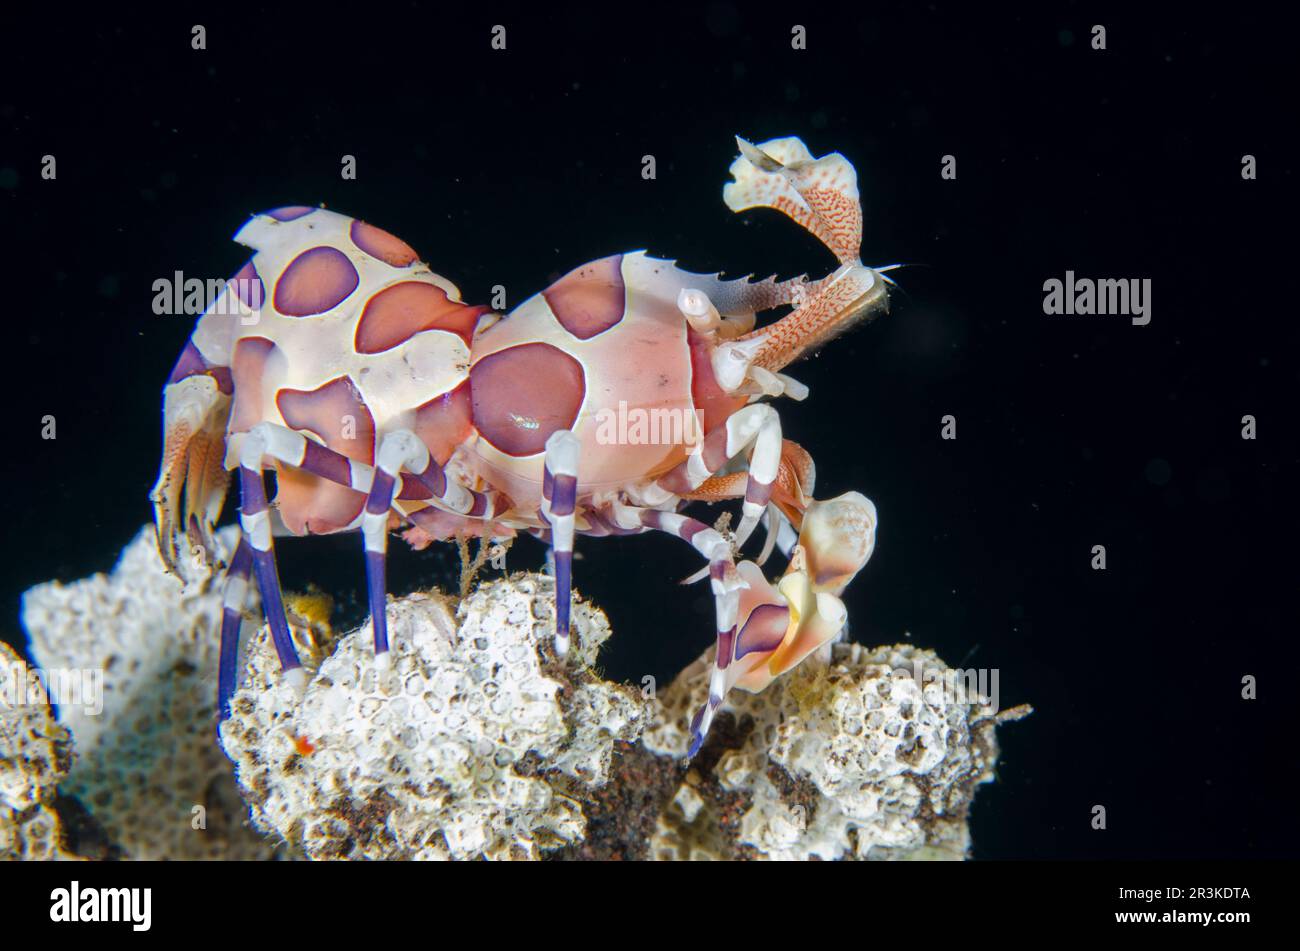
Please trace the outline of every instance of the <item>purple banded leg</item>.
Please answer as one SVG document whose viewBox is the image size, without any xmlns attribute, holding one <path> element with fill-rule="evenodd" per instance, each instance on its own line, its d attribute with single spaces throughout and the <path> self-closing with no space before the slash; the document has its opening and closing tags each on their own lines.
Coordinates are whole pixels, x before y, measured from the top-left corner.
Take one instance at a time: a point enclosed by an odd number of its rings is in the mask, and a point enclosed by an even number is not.
<svg viewBox="0 0 1300 951">
<path fill-rule="evenodd" d="M 403 487 L 396 497 L 402 499 L 412 498 L 431 499 L 440 507 L 455 514 L 477 519 L 490 520 L 510 508 L 512 504 L 506 496 L 496 491 L 481 492 L 471 489 L 450 477 L 426 450 L 415 465 L 407 464 L 412 480 L 403 479 Z M 402 431 L 407 433 L 418 442 L 418 438 L 408 431 Z"/>
<path fill-rule="evenodd" d="M 284 464 L 361 493 L 369 493 L 373 483 L 375 468 L 367 464 L 355 460 L 306 437 L 301 433 L 279 424 L 262 422 L 249 432 L 259 432 L 266 444 L 266 456 Z M 424 500 L 434 493 L 413 475 L 403 475 L 397 493 L 397 499 Z"/>
<path fill-rule="evenodd" d="M 252 559 L 252 551 L 242 534 L 228 567 L 224 583 L 218 678 L 218 721 L 224 721 L 230 714 L 229 704 L 237 685 L 238 673 L 237 667 L 244 608 L 247 600 L 247 588 Z"/>
<path fill-rule="evenodd" d="M 779 470 L 783 443 L 779 416 L 774 408 L 764 402 L 745 406 L 728 417 L 725 424 L 717 427 L 698 444 L 687 459 L 658 480 L 658 485 L 675 495 L 686 495 L 723 470 L 729 461 L 748 451 L 746 488 L 741 521 L 735 533 L 737 546 L 743 545 L 766 511 Z"/>
<path fill-rule="evenodd" d="M 376 462 L 362 518 L 362 528 L 365 544 L 366 571 L 376 656 L 385 659 L 389 648 L 386 619 L 386 552 L 389 514 L 397 498 L 429 498 L 451 512 L 471 518 L 490 519 L 510 505 L 507 499 L 498 493 L 482 493 L 474 491 L 449 478 L 444 470 L 432 457 L 425 445 L 413 431 L 403 429 L 393 431 L 382 437 L 376 455 Z M 403 476 L 404 469 L 415 479 L 414 487 Z"/>
<path fill-rule="evenodd" d="M 424 470 L 435 466 L 424 443 L 410 430 L 398 430 L 386 434 L 380 442 L 376 457 L 376 467 L 362 518 L 362 526 L 365 548 L 366 573 L 376 658 L 386 661 L 389 648 L 386 619 L 386 552 L 389 514 L 397 495 L 398 480 L 403 469 Z"/>
<path fill-rule="evenodd" d="M 711 675 L 708 700 L 692 721 L 688 758 L 697 753 L 726 694 L 726 671 L 734 659 L 740 591 L 747 586 L 736 569 L 729 543 L 715 530 L 693 518 L 660 510 L 620 507 L 615 510 L 618 523 L 631 528 L 633 520 L 647 528 L 671 534 L 688 542 L 709 561 L 709 575 L 715 597 L 717 650 Z"/>
<path fill-rule="evenodd" d="M 569 430 L 558 430 L 546 441 L 541 515 L 551 527 L 551 549 L 554 557 L 556 610 L 555 649 L 558 656 L 566 656 L 569 646 L 572 599 L 572 570 L 580 440 Z"/>
<path fill-rule="evenodd" d="M 268 453 L 267 431 L 261 427 L 254 427 L 244 438 L 240 456 L 240 476 L 241 496 L 240 517 L 243 539 L 249 545 L 253 570 L 263 602 L 264 610 L 281 665 L 287 676 L 298 686 L 305 686 L 306 679 L 293 644 L 287 621 L 274 553 L 268 504 L 263 479 L 263 459 Z"/>
<path fill-rule="evenodd" d="M 260 455 L 367 494 L 367 502 L 362 514 L 362 527 L 366 541 L 366 571 L 377 655 L 383 656 L 388 648 L 386 624 L 386 549 L 388 512 L 395 499 L 434 499 L 442 507 L 467 517 L 489 519 L 511 507 L 508 499 L 499 493 L 477 493 L 447 478 L 442 468 L 433 460 L 423 443 L 410 430 L 398 430 L 384 436 L 373 468 L 330 449 L 285 426 L 266 422 L 254 426 L 245 437 L 245 445 L 256 444 Z M 260 587 L 264 570 L 254 545 L 254 564 Z M 272 617 L 272 602 L 267 600 L 268 618 Z M 410 469 L 410 479 L 400 473 L 403 468 Z M 277 579 L 275 603 L 280 603 Z"/>
<path fill-rule="evenodd" d="M 744 544 L 766 511 L 773 492 L 773 487 L 780 468 L 783 439 L 778 412 L 767 404 L 755 404 L 742 410 L 731 418 L 755 409 L 754 417 L 745 421 L 745 426 L 755 426 L 748 468 L 748 477 L 741 522 L 736 532 L 737 546 Z"/>
</svg>

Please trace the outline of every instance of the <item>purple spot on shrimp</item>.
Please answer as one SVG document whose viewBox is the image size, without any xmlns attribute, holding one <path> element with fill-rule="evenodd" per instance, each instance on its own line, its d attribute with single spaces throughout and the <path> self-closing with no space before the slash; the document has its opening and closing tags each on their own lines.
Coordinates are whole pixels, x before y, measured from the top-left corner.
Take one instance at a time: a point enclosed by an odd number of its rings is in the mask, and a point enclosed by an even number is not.
<svg viewBox="0 0 1300 951">
<path fill-rule="evenodd" d="M 783 641 L 789 625 L 789 609 L 786 605 L 772 604 L 761 604 L 753 609 L 740 632 L 735 653 L 736 660 L 756 651 L 767 652 L 775 650 Z"/>
<path fill-rule="evenodd" d="M 316 210 L 313 206 L 284 206 L 267 212 L 266 215 L 278 221 L 285 222 L 296 220 Z"/>
<path fill-rule="evenodd" d="M 541 453 L 550 435 L 560 429 L 572 429 L 586 395 L 585 371 L 578 360 L 551 344 L 533 342 L 516 345 L 490 354 L 478 360 L 469 371 L 473 421 L 481 436 L 489 443 L 504 453 L 518 458 Z"/>
<path fill-rule="evenodd" d="M 275 307 L 281 313 L 289 316 L 302 317 L 323 313 L 336 307 L 354 291 L 359 283 L 359 276 L 354 265 L 342 252 L 332 247 L 318 246 L 302 253 L 291 262 L 278 279 L 275 289 Z"/>
<path fill-rule="evenodd" d="M 542 295 L 561 326 L 578 339 L 587 340 L 611 328 L 623 319 L 626 305 L 625 287 L 621 271 L 622 255 L 616 255 L 586 264 L 574 270 L 543 291 Z"/>
<path fill-rule="evenodd" d="M 261 308 L 265 300 L 265 291 L 263 283 L 251 259 L 228 282 L 241 302 L 250 309 L 257 310 Z"/>
<path fill-rule="evenodd" d="M 408 267 L 418 259 L 417 253 L 402 240 L 383 230 L 360 221 L 354 221 L 350 227 L 350 236 L 357 247 L 374 257 L 394 267 Z"/>
<path fill-rule="evenodd" d="M 168 380 L 168 384 L 175 383 L 192 376 L 205 373 L 209 366 L 208 362 L 204 359 L 192 340 L 189 340 L 179 357 Z"/>
<path fill-rule="evenodd" d="M 212 377 L 223 394 L 229 395 L 233 393 L 233 378 L 229 367 L 215 366 L 205 359 L 191 339 L 179 357 L 167 382 L 171 384 L 198 375 L 206 374 Z"/>
</svg>

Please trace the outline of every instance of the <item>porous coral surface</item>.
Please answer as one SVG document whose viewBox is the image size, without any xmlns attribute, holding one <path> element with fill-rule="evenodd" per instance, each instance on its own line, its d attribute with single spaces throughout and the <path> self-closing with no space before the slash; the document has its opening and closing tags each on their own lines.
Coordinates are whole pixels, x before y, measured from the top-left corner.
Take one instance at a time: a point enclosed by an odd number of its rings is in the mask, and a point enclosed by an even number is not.
<svg viewBox="0 0 1300 951">
<path fill-rule="evenodd" d="M 215 682 L 221 608 L 219 572 L 196 557 L 182 557 L 177 576 L 164 571 L 151 528 L 145 529 L 126 547 L 113 571 L 66 584 L 53 581 L 28 590 L 23 597 L 23 622 L 30 639 L 30 653 L 40 668 L 102 674 L 102 710 L 95 704 L 59 704 L 59 721 L 75 737 L 75 759 L 61 788 L 91 812 L 126 859 L 260 858 L 270 856 L 273 847 L 250 829 L 229 762 L 214 740 Z M 228 547 L 234 536 L 227 530 L 221 539 Z"/>
<path fill-rule="evenodd" d="M 601 610 L 578 600 L 570 655 L 559 659 L 553 648 L 554 584 L 548 576 L 525 573 L 483 582 L 461 601 L 431 591 L 389 600 L 389 652 L 377 661 L 369 625 L 335 638 L 326 598 L 287 595 L 290 624 L 303 661 L 303 678 L 283 673 L 255 603 L 249 605 L 239 687 L 218 745 L 215 735 L 215 675 L 221 605 L 217 571 L 197 558 L 183 559 L 179 577 L 165 573 L 148 530 L 131 542 L 112 574 L 34 587 L 23 599 L 32 655 L 41 668 L 102 675 L 102 690 L 78 703 L 32 704 L 0 706 L 0 857 L 68 857 L 67 842 L 79 839 L 81 853 L 132 858 L 472 858 L 845 859 L 962 858 L 969 854 L 968 812 L 977 788 L 995 775 L 997 725 L 1022 716 L 1028 708 L 999 712 L 934 654 L 909 646 L 833 645 L 755 695 L 733 690 L 697 758 L 685 761 L 689 719 L 706 696 L 712 648 L 657 694 L 606 681 L 594 667 L 611 627 Z M 25 670 L 6 653 L 6 677 Z"/>
<path fill-rule="evenodd" d="M 71 740 L 67 730 L 55 722 L 44 686 L 39 676 L 6 644 L 0 641 L 0 860 L 39 860 L 71 857 L 64 850 L 61 822 L 53 806 L 59 782 L 65 778 L 71 762 Z"/>
<path fill-rule="evenodd" d="M 589 670 L 610 629 L 604 614 L 578 601 L 574 611 L 575 637 L 568 657 L 561 661 L 552 654 L 553 585 L 547 577 L 522 575 L 485 584 L 457 607 L 437 594 L 416 594 L 391 602 L 388 611 L 391 651 L 377 663 L 369 624 L 343 638 L 316 667 L 303 695 L 281 674 L 265 629 L 250 652 L 247 681 L 236 695 L 222 736 L 259 827 L 315 858 L 538 858 L 543 851 L 580 841 L 585 833 L 584 796 L 608 780 L 615 743 L 636 741 L 647 713 L 637 692 L 601 680 Z"/>
<path fill-rule="evenodd" d="M 997 755 L 995 725 L 1025 714 L 1027 709 L 998 713 L 961 677 L 930 652 L 903 645 L 870 649 L 854 644 L 836 644 L 828 662 L 814 657 L 758 694 L 733 691 L 717 729 L 659 819 L 649 850 L 658 859 L 750 858 L 785 859 L 836 859 L 965 858 L 970 844 L 967 816 L 977 786 L 992 779 Z M 680 756 L 688 742 L 687 717 L 707 697 L 710 650 L 668 687 L 643 743 L 663 756 Z"/>
</svg>

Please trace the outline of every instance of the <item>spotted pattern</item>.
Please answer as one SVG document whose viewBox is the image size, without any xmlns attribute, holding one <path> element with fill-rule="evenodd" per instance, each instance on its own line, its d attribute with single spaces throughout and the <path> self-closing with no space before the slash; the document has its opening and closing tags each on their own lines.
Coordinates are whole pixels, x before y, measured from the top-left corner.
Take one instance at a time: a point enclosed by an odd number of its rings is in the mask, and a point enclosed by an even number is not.
<svg viewBox="0 0 1300 951">
<path fill-rule="evenodd" d="M 711 358 L 712 348 L 709 339 L 693 330 L 688 331 L 692 375 L 691 379 L 692 403 L 701 410 L 701 423 L 704 433 L 713 432 L 725 423 L 726 419 L 746 402 L 746 397 L 727 394 L 717 382 L 712 366 Z"/>
<path fill-rule="evenodd" d="M 354 344 L 358 353 L 376 354 L 396 347 L 418 333 L 429 330 L 441 330 L 457 334 L 469 345 L 478 318 L 487 311 L 486 307 L 468 305 L 451 300 L 442 288 L 430 283 L 408 281 L 392 285 L 378 292 L 367 302 L 357 326 Z"/>
<path fill-rule="evenodd" d="M 268 361 L 277 348 L 273 341 L 262 337 L 251 336 L 240 339 L 236 344 L 233 354 L 231 370 L 234 384 L 234 398 L 229 429 L 233 433 L 245 432 L 264 419 L 263 406 L 263 382 Z"/>
<path fill-rule="evenodd" d="M 251 259 L 232 277 L 229 283 L 239 300 L 247 307 L 254 310 L 261 309 L 265 300 L 265 287 Z"/>
<path fill-rule="evenodd" d="M 191 339 L 189 340 L 177 361 L 167 382 L 170 384 L 207 371 L 208 365 Z"/>
<path fill-rule="evenodd" d="M 276 404 L 285 422 L 290 428 L 317 436 L 328 448 L 368 465 L 374 462 L 375 428 L 373 416 L 350 378 L 345 374 L 312 391 L 283 389 L 276 396 Z M 296 534 L 334 532 L 346 527 L 360 514 L 365 502 L 364 494 L 289 466 L 280 466 L 278 473 L 277 507 L 286 526 Z"/>
<path fill-rule="evenodd" d="M 734 656 L 738 660 L 753 652 L 771 652 L 780 646 L 787 632 L 790 616 L 789 608 L 785 605 L 773 604 L 761 604 L 751 612 L 739 634 Z"/>
<path fill-rule="evenodd" d="M 552 345 L 541 343 L 528 343 L 502 350 L 480 359 L 471 369 L 470 376 L 474 425 L 483 438 L 502 452 L 518 458 L 544 452 L 545 442 L 556 430 L 573 428 L 586 393 L 584 371 L 577 360 Z"/>
<path fill-rule="evenodd" d="M 284 206 L 265 213 L 270 217 L 278 221 L 285 222 L 293 221 L 303 217 L 317 210 L 313 207 L 309 206 Z"/>
<path fill-rule="evenodd" d="M 623 255 L 616 255 L 589 263 L 572 271 L 543 291 L 542 295 L 558 321 L 568 332 L 579 339 L 587 340 L 613 327 L 623 319 L 626 307 L 625 287 L 621 268 Z"/>
<path fill-rule="evenodd" d="M 856 257 L 860 240 L 862 222 L 860 208 L 856 202 L 850 201 L 837 192 L 825 190 L 806 190 L 801 197 L 810 202 L 816 199 L 817 203 L 811 208 L 802 201 L 797 202 L 783 195 L 770 203 L 772 207 L 782 212 L 814 235 L 844 263 Z"/>
<path fill-rule="evenodd" d="M 469 380 L 454 389 L 431 400 L 417 408 L 412 428 L 415 433 L 428 448 L 435 461 L 441 466 L 446 464 L 456 447 L 471 436 L 473 427 Z"/>
<path fill-rule="evenodd" d="M 274 300 L 276 310 L 287 316 L 304 317 L 323 313 L 337 306 L 355 290 L 359 282 L 358 272 L 346 255 L 333 247 L 319 246 L 302 252 L 286 267 L 276 283 Z"/>
<path fill-rule="evenodd" d="M 418 255 L 408 244 L 386 231 L 360 221 L 353 221 L 350 227 L 350 236 L 355 245 L 368 254 L 394 267 L 408 267 L 418 260 Z"/>
<path fill-rule="evenodd" d="M 321 437 L 326 446 L 351 458 L 369 464 L 373 462 L 375 428 L 371 414 L 351 378 L 345 375 L 334 379 L 318 388 L 308 391 L 285 388 L 276 394 L 276 405 L 288 426 L 294 430 L 311 432 Z"/>
</svg>

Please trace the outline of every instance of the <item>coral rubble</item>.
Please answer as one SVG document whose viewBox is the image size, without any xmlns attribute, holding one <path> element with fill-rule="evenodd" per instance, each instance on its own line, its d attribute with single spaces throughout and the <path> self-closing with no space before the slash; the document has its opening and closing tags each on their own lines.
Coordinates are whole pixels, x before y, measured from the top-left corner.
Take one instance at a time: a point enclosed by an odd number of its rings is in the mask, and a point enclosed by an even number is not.
<svg viewBox="0 0 1300 951">
<path fill-rule="evenodd" d="M 574 613 L 576 636 L 570 655 L 562 663 L 549 654 L 553 615 L 553 586 L 547 578 L 519 576 L 482 586 L 455 610 L 442 596 L 417 594 L 393 602 L 389 609 L 391 649 L 387 664 L 376 663 L 369 625 L 346 636 L 316 669 L 302 697 L 283 680 L 265 630 L 249 655 L 248 678 L 236 696 L 222 734 L 258 826 L 316 858 L 538 858 L 543 850 L 581 841 L 586 825 L 582 804 L 588 793 L 607 782 L 615 743 L 637 740 L 646 712 L 637 692 L 600 680 L 589 669 L 610 628 L 603 614 L 579 603 Z"/>
<path fill-rule="evenodd" d="M 54 722 L 43 683 L 9 646 L 0 641 L 0 859 L 36 860 L 74 857 L 65 853 L 60 820 L 54 805 L 58 785 L 66 777 L 71 761 L 71 742 L 68 730 Z"/>
<path fill-rule="evenodd" d="M 270 856 L 273 847 L 249 828 L 230 765 L 214 740 L 214 700 L 221 598 L 212 569 L 196 558 L 181 558 L 178 577 L 164 571 L 151 529 L 143 529 L 127 547 L 113 571 L 67 584 L 49 581 L 24 593 L 22 614 L 33 659 L 42 669 L 102 674 L 102 704 L 58 704 L 59 722 L 73 734 L 75 758 L 60 788 L 90 811 L 125 857 L 139 859 L 255 858 Z"/>
<path fill-rule="evenodd" d="M 997 714 L 932 653 L 904 645 L 871 649 L 854 644 L 836 644 L 828 663 L 814 657 L 758 694 L 734 693 L 729 701 L 729 721 L 702 752 L 660 818 L 650 846 L 653 857 L 664 859 L 733 858 L 806 859 L 964 858 L 971 844 L 966 819 L 977 785 L 992 780 L 997 754 L 995 724 L 1027 714 L 1027 707 Z M 659 713 L 643 740 L 647 748 L 666 756 L 680 756 L 688 742 L 687 718 L 707 694 L 712 650 L 685 671 L 664 693 Z"/>
<path fill-rule="evenodd" d="M 283 676 L 266 627 L 247 622 L 242 681 L 216 742 L 214 699 L 220 598 L 214 572 L 196 557 L 182 560 L 178 576 L 166 573 L 147 529 L 128 546 L 112 575 L 38 586 L 25 594 L 23 614 L 35 662 L 48 670 L 96 675 L 80 702 L 36 703 L 0 703 L 0 857 L 267 858 L 279 855 L 313 858 L 960 859 L 969 853 L 968 812 L 978 786 L 994 778 L 997 724 L 1022 717 L 1028 708 L 1000 712 L 928 650 L 832 644 L 757 695 L 733 691 L 700 754 L 687 764 L 688 718 L 705 698 L 712 648 L 656 696 L 602 679 L 594 665 L 611 626 L 599 608 L 576 602 L 572 648 L 563 660 L 553 654 L 553 581 L 528 573 L 485 582 L 460 601 L 432 591 L 389 600 L 390 652 L 377 662 L 369 624 L 336 638 L 323 599 L 291 595 L 285 600 L 307 678 Z M 0 653 L 0 680 L 31 680 L 18 657 Z M 94 829 L 99 849 L 68 849 L 80 829 Z"/>
</svg>

